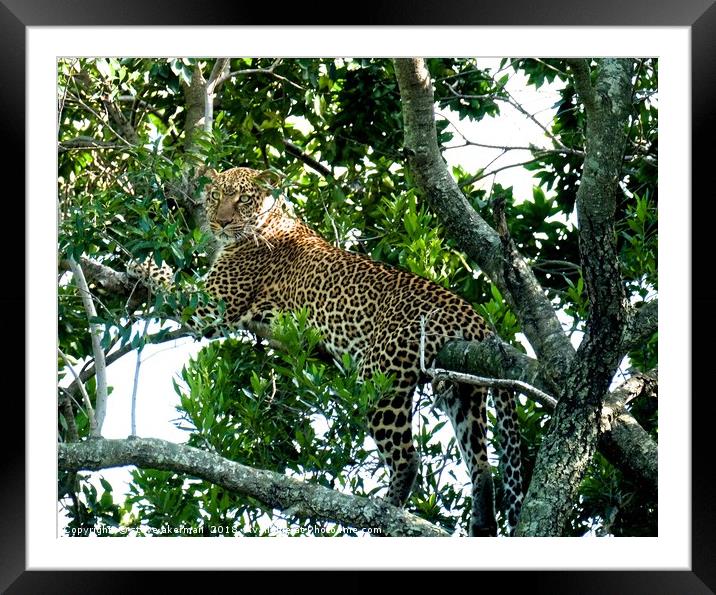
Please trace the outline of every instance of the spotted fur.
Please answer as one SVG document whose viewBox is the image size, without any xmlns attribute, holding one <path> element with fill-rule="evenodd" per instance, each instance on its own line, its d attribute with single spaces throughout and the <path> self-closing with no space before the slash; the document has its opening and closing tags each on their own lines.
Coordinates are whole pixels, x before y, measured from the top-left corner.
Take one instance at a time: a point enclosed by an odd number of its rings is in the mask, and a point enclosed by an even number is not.
<svg viewBox="0 0 716 595">
<path fill-rule="evenodd" d="M 391 474 L 386 499 L 397 507 L 406 504 L 420 465 L 412 436 L 413 393 L 421 378 L 419 358 L 422 316 L 425 320 L 425 361 L 430 363 L 447 340 L 457 338 L 479 342 L 491 332 L 485 322 L 464 299 L 428 280 L 332 246 L 290 213 L 283 199 L 274 197 L 271 189 L 277 181 L 272 174 L 245 168 L 235 168 L 219 173 L 209 171 L 210 183 L 205 186 L 207 215 L 212 232 L 223 246 L 206 279 L 208 293 L 224 301 L 229 322 L 251 329 L 266 329 L 275 313 L 308 307 L 310 324 L 322 332 L 322 349 L 336 358 L 348 353 L 359 363 L 361 376 L 368 379 L 376 372 L 395 375 L 394 392 L 376 403 L 368 418 L 369 430 Z M 469 535 L 496 535 L 492 477 L 486 449 L 486 388 L 459 384 L 442 386 L 439 404 L 452 421 L 461 453 L 469 471 L 472 484 L 472 511 Z M 503 470 L 506 500 L 506 520 L 511 532 L 519 513 L 522 496 L 519 437 L 513 394 L 501 389 L 494 396 L 504 448 Z M 153 283 L 163 285 L 172 282 L 166 271 L 153 271 Z M 215 314 L 209 307 L 197 312 L 202 317 Z"/>
</svg>

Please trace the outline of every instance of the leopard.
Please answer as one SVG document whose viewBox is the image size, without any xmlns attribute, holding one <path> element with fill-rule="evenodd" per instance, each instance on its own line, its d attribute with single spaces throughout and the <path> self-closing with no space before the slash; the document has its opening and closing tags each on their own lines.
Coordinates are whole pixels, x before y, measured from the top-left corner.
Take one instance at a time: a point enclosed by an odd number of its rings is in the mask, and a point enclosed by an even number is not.
<svg viewBox="0 0 716 595">
<path fill-rule="evenodd" d="M 413 403 L 416 390 L 428 381 L 422 362 L 431 362 L 449 340 L 482 341 L 494 332 L 467 300 L 429 279 L 331 244 L 301 220 L 280 189 L 283 176 L 272 170 L 235 167 L 220 171 L 204 168 L 203 199 L 210 231 L 220 247 L 204 282 L 213 303 L 196 308 L 199 319 L 216 317 L 219 302 L 223 304 L 222 318 L 232 326 L 266 336 L 277 313 L 306 309 L 309 325 L 320 331 L 320 351 L 339 361 L 346 353 L 358 364 L 360 380 L 368 380 L 378 373 L 394 378 L 389 393 L 381 395 L 368 412 L 367 426 L 389 475 L 385 501 L 399 508 L 406 505 L 419 472 L 419 457 L 413 436 Z M 441 380 L 435 405 L 450 418 L 461 457 L 469 472 L 472 499 L 468 532 L 469 536 L 497 536 L 493 478 L 487 450 L 487 386 Z M 512 389 L 492 388 L 492 395 L 497 415 L 497 429 L 503 441 L 502 474 L 506 533 L 513 536 L 523 499 L 520 437 L 515 397 Z M 158 288 L 170 288 L 173 276 L 170 268 L 151 264 L 138 272 Z"/>
</svg>

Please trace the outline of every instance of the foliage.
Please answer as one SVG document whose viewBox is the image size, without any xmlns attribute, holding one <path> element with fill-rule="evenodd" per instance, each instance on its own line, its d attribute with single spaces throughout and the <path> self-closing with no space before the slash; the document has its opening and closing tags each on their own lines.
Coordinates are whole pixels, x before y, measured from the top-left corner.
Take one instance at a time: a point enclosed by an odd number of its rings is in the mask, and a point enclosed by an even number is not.
<svg viewBox="0 0 716 595">
<path fill-rule="evenodd" d="M 217 89 L 212 132 L 190 130 L 186 88 L 197 68 L 208 78 L 213 59 L 98 58 L 58 61 L 59 118 L 59 258 L 88 257 L 122 273 L 131 259 L 165 262 L 175 270 L 176 292 L 130 299 L 93 285 L 104 349 L 139 348 L 149 340 L 136 322 L 145 318 L 188 320 L 205 297 L 200 280 L 211 262 L 211 238 L 198 226 L 194 211 L 202 186 L 187 183 L 196 172 L 196 158 L 215 168 L 243 165 L 280 170 L 285 176 L 282 190 L 302 218 L 333 243 L 427 277 L 467 298 L 505 340 L 515 341 L 522 329 L 497 289 L 458 248 L 416 190 L 402 154 L 403 127 L 398 89 L 389 59 L 231 59 L 231 76 Z M 305 311 L 278 317 L 274 331 L 288 349 L 280 352 L 244 334 L 215 340 L 186 365 L 176 386 L 180 422 L 189 444 L 256 467 L 270 469 L 353 494 L 380 495 L 386 476 L 363 421 L 372 400 L 389 385 L 390 378 L 358 383 L 354 361 L 328 362 L 314 350 L 318 337 L 305 323 Z M 556 84 L 560 94 L 551 125 L 552 146 L 534 149 L 527 168 L 536 181 L 530 196 L 516 196 L 510 186 L 477 184 L 474 179 L 486 172 L 457 167 L 452 171 L 470 203 L 490 222 L 495 199 L 502 199 L 511 236 L 568 323 L 569 332 L 580 329 L 590 309 L 581 274 L 573 209 L 584 150 L 584 116 L 563 60 L 505 59 L 498 72 L 480 68 L 474 60 L 437 58 L 426 61 L 434 81 L 437 107 L 453 114 L 465 125 L 498 115 L 511 99 L 504 86 L 518 74 L 535 89 Z M 285 518 L 257 502 L 200 481 L 165 471 L 135 470 L 126 500 L 105 481 L 102 496 L 86 476 L 77 476 L 76 502 L 63 498 L 69 529 L 104 521 L 145 533 L 166 523 L 226 527 L 243 534 L 260 535 L 281 529 L 296 535 L 310 521 Z M 633 110 L 616 215 L 620 261 L 629 299 L 638 306 L 657 292 L 657 60 L 638 60 Z M 418 399 L 416 439 L 423 463 L 409 509 L 451 531 L 465 527 L 470 499 L 455 442 L 443 418 L 430 411 L 428 393 Z M 573 527 L 574 535 L 591 531 L 623 535 L 656 534 L 656 508 L 603 459 L 597 456 L 585 481 Z M 59 276 L 59 347 L 79 363 L 92 357 L 87 321 L 78 292 L 68 274 Z M 528 477 L 549 416 L 539 406 L 524 400 L 519 409 Z M 634 369 L 646 370 L 656 366 L 656 335 L 628 356 Z M 655 405 L 638 401 L 629 406 L 653 436 L 657 430 Z M 443 147 L 455 136 L 446 120 L 438 120 L 439 141 Z M 87 415 L 75 406 L 78 437 L 88 436 Z M 67 440 L 67 423 L 61 415 L 60 437 Z M 68 383 L 63 361 L 57 364 L 61 381 Z M 86 385 L 94 399 L 93 380 Z"/>
</svg>

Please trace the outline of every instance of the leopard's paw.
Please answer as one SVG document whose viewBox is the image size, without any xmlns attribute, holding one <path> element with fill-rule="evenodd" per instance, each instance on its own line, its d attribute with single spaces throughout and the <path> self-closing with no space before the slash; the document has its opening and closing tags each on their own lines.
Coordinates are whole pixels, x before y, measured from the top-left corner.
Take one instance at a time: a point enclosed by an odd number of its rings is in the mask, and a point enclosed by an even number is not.
<svg viewBox="0 0 716 595">
<path fill-rule="evenodd" d="M 130 277 L 137 278 L 146 285 L 148 285 L 154 289 L 159 289 L 165 291 L 170 290 L 173 284 L 174 274 L 173 270 L 166 263 L 162 263 L 162 267 L 157 266 L 153 259 L 148 258 L 143 261 L 131 261 L 127 266 L 126 272 Z"/>
</svg>

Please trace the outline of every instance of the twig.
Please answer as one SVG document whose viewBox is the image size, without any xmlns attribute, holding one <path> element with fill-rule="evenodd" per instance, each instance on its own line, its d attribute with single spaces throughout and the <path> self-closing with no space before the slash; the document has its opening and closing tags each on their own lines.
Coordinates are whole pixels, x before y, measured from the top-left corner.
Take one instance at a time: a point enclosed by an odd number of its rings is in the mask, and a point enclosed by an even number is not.
<svg viewBox="0 0 716 595">
<path fill-rule="evenodd" d="M 491 99 L 495 101 L 502 101 L 509 104 L 538 126 L 543 131 L 546 136 L 554 142 L 557 147 L 567 152 L 572 151 L 567 147 L 557 138 L 540 122 L 531 114 L 510 94 L 505 85 L 501 84 L 492 77 L 492 82 L 507 95 L 503 97 L 496 93 L 480 95 L 468 95 L 462 94 L 455 90 L 454 87 L 447 83 L 444 83 L 456 99 Z"/>
<path fill-rule="evenodd" d="M 534 158 L 527 161 L 506 165 L 471 177 L 461 183 L 459 187 L 463 188 L 472 184 L 484 178 L 488 177 L 506 169 L 528 165 L 540 160 L 542 156 L 539 156 Z"/>
<path fill-rule="evenodd" d="M 295 157 L 319 173 L 326 177 L 333 178 L 333 174 L 331 170 L 304 152 L 295 144 L 283 138 L 283 143 L 287 153 Z"/>
<path fill-rule="evenodd" d="M 58 150 L 60 153 L 72 150 L 92 150 L 115 149 L 122 149 L 126 150 L 127 146 L 123 144 L 118 144 L 100 140 L 85 136 L 81 136 L 76 138 L 60 141 Z"/>
<path fill-rule="evenodd" d="M 112 133 L 129 147 L 136 147 L 110 125 L 108 121 L 103 118 L 98 112 L 88 105 L 80 98 L 79 93 L 79 89 L 77 96 L 69 96 L 75 101 L 83 108 L 88 111 L 97 118 L 97 120 L 108 128 Z"/>
<path fill-rule="evenodd" d="M 233 78 L 234 76 L 238 76 L 254 74 L 264 74 L 286 83 L 301 91 L 305 91 L 305 89 L 296 83 L 280 75 L 276 74 L 273 70 L 280 62 L 280 60 L 276 60 L 268 69 L 244 69 L 230 72 L 227 74 L 222 76 L 218 79 L 217 86 L 229 79 Z"/>
<path fill-rule="evenodd" d="M 555 267 L 554 269 L 548 268 L 545 270 L 558 272 L 561 269 L 567 269 L 581 271 L 581 266 L 572 262 L 561 260 L 540 260 L 535 262 L 531 265 L 533 269 L 543 270 L 547 267 Z"/>
<path fill-rule="evenodd" d="M 560 70 L 552 65 L 549 64 L 543 60 L 538 58 L 534 58 L 535 61 L 541 64 L 545 67 L 552 70 L 557 73 L 560 77 L 564 79 L 568 76 L 566 72 Z"/>
<path fill-rule="evenodd" d="M 476 142 L 469 139 L 465 136 L 451 120 L 441 113 L 436 113 L 436 115 L 446 120 L 450 125 L 465 142 L 465 144 L 461 145 L 446 147 L 446 149 L 462 148 L 468 146 L 473 146 L 492 149 L 501 150 L 505 153 L 512 150 L 520 150 L 529 151 L 539 155 L 548 154 L 570 154 L 580 156 L 584 156 L 584 152 L 563 146 L 560 148 L 545 148 L 532 145 L 528 146 L 512 146 L 496 145 Z"/>
<path fill-rule="evenodd" d="M 560 148 L 564 150 L 570 150 L 558 139 L 540 122 L 531 114 L 505 89 L 504 90 L 507 95 L 507 98 L 496 96 L 495 99 L 507 102 L 533 122 L 543 131 L 545 135 L 549 138 Z"/>
<path fill-rule="evenodd" d="M 100 343 L 102 332 L 100 326 L 92 321 L 98 315 L 82 269 L 72 256 L 68 261 L 78 288 L 87 314 L 96 372 L 96 409 L 95 413 L 96 425 L 91 436 L 101 436 L 101 430 L 106 412 L 107 398 L 107 388 L 105 355 Z"/>
<path fill-rule="evenodd" d="M 482 377 L 448 370 L 439 368 L 432 367 L 427 370 L 427 374 L 432 378 L 436 380 L 448 379 L 453 381 L 481 386 L 487 386 L 493 388 L 510 388 L 529 396 L 540 403 L 555 409 L 558 401 L 553 397 L 531 385 L 522 381 L 510 379 L 502 379 Z"/>
</svg>

